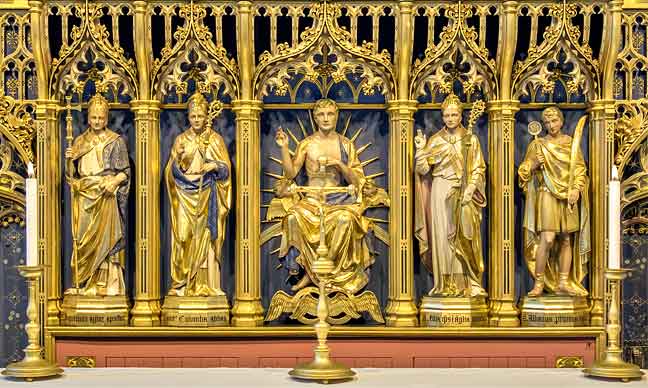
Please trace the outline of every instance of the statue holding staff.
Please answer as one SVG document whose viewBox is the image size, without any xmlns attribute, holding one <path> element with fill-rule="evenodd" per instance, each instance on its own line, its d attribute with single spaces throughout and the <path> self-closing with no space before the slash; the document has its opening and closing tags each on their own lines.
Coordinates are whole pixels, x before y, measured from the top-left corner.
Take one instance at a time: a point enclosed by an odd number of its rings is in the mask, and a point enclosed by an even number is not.
<svg viewBox="0 0 648 388">
<path fill-rule="evenodd" d="M 471 131 L 472 126 L 483 110 L 483 102 L 475 103 L 468 128 L 462 125 L 462 104 L 458 97 L 451 94 L 442 103 L 442 113 L 445 126 L 428 139 L 419 130 L 415 140 L 415 187 L 417 198 L 415 202 L 415 235 L 419 242 L 422 262 L 434 277 L 434 285 L 428 296 L 451 296 L 474 297 L 487 295 L 482 285 L 482 276 L 484 268 L 480 227 L 482 218 L 482 209 L 486 206 L 485 175 L 486 168 L 479 140 Z"/>
<path fill-rule="evenodd" d="M 171 272 L 172 284 L 168 294 L 172 296 L 220 296 L 225 295 L 221 288 L 220 269 L 227 216 L 231 206 L 231 167 L 226 145 L 221 135 L 211 128 L 212 119 L 217 113 L 211 112 L 207 101 L 202 94 L 196 93 L 188 101 L 190 127 L 175 139 L 169 160 L 165 169 L 165 177 L 171 204 Z"/>
<path fill-rule="evenodd" d="M 130 168 L 126 143 L 119 134 L 107 128 L 109 106 L 107 100 L 98 94 L 90 99 L 88 107 L 88 118 L 89 128 L 74 140 L 72 145 L 65 150 L 67 180 L 71 188 L 72 206 L 72 231 L 74 243 L 72 259 L 72 275 L 76 286 L 66 290 L 67 295 L 106 296 L 125 295 L 125 285 L 123 277 L 127 203 L 130 181 Z"/>
</svg>

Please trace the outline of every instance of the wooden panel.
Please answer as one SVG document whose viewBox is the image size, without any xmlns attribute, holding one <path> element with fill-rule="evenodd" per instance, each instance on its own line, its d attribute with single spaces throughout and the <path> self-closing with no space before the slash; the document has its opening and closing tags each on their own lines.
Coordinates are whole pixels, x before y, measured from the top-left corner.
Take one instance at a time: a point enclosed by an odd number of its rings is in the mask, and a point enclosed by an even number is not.
<svg viewBox="0 0 648 388">
<path fill-rule="evenodd" d="M 330 342 L 332 357 L 354 368 L 388 368 L 392 367 L 405 368 L 488 368 L 555 368 L 555 359 L 562 356 L 582 356 L 586 366 L 594 362 L 594 339 L 466 339 L 376 339 L 335 339 Z M 64 363 L 67 356 L 95 356 L 98 367 L 167 367 L 171 368 L 232 367 L 289 368 L 311 359 L 315 340 L 301 338 L 263 340 L 207 339 L 188 340 L 168 339 L 61 339 L 56 341 L 56 354 L 59 364 Z"/>
</svg>

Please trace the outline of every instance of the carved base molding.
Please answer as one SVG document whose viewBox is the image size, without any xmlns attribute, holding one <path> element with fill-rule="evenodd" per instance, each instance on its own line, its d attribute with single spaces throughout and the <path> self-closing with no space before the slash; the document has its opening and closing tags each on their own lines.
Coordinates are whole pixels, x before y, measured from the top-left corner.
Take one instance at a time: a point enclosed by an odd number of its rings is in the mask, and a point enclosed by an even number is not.
<svg viewBox="0 0 648 388">
<path fill-rule="evenodd" d="M 560 296 L 543 296 L 539 297 L 524 297 L 520 305 L 522 326 L 541 327 L 572 327 L 585 326 L 589 325 L 589 307 L 586 298 L 582 297 Z"/>
<path fill-rule="evenodd" d="M 590 327 L 578 328 L 406 328 L 333 326 L 330 335 L 331 353 L 334 359 L 351 367 L 407 368 L 418 367 L 468 367 L 529 368 L 534 367 L 555 368 L 557 360 L 565 356 L 581 357 L 585 366 L 591 365 L 605 336 L 603 329 Z M 55 359 L 64 366 L 68 356 L 96 357 L 96 367 L 276 367 L 292 368 L 298 363 L 311 360 L 314 337 L 313 328 L 304 326 L 276 326 L 259 328 L 241 328 L 231 327 L 201 328 L 160 327 L 86 328 L 54 327 L 47 329 Z"/>
<path fill-rule="evenodd" d="M 225 326 L 229 325 L 229 305 L 226 296 L 205 297 L 167 296 L 162 307 L 162 324 L 166 326 L 193 327 L 204 327 Z"/>
<path fill-rule="evenodd" d="M 76 326 L 121 326 L 128 325 L 129 315 L 129 308 L 127 296 L 96 296 L 74 295 L 65 295 L 61 308 L 61 320 L 63 325 Z"/>
<path fill-rule="evenodd" d="M 424 296 L 421 302 L 420 317 L 421 325 L 431 327 L 477 327 L 488 326 L 488 308 L 484 297 L 456 297 Z"/>
<path fill-rule="evenodd" d="M 374 293 L 366 290 L 358 295 L 349 294 L 342 290 L 335 289 L 328 293 L 329 315 L 326 322 L 333 325 L 339 325 L 347 323 L 352 319 L 360 318 L 362 313 L 367 313 L 375 322 L 384 323 L 384 319 L 380 310 L 380 305 Z M 273 321 L 285 313 L 291 313 L 290 318 L 295 319 L 304 324 L 309 325 L 315 324 L 318 320 L 317 315 L 317 310 L 319 294 L 319 289 L 315 287 L 305 287 L 292 296 L 281 290 L 278 291 L 273 295 L 265 321 Z"/>
</svg>

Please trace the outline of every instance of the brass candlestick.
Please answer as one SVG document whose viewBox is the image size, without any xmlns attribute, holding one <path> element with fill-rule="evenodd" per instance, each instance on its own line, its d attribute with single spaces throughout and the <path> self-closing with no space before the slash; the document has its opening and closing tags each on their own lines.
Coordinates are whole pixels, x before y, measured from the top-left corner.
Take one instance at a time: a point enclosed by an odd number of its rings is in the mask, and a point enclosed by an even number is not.
<svg viewBox="0 0 648 388">
<path fill-rule="evenodd" d="M 28 284 L 28 298 L 27 316 L 29 320 L 25 327 L 28 338 L 28 345 L 24 350 L 25 355 L 22 361 L 9 364 L 1 374 L 12 377 L 22 378 L 28 381 L 32 381 L 37 378 L 41 378 L 59 375 L 63 373 L 63 370 L 57 366 L 41 358 L 41 347 L 39 342 L 40 334 L 40 326 L 38 321 L 37 308 L 37 304 L 36 285 L 43 273 L 43 266 L 32 266 L 22 265 L 17 267 L 21 274 L 26 280 Z"/>
<path fill-rule="evenodd" d="M 612 379 L 619 379 L 625 382 L 634 379 L 641 378 L 643 373 L 638 366 L 625 362 L 621 356 L 622 350 L 619 344 L 619 340 L 621 327 L 619 315 L 620 297 L 620 286 L 631 270 L 625 269 L 606 269 L 605 276 L 609 283 L 610 295 L 610 302 L 607 314 L 607 323 L 606 327 L 607 339 L 607 346 L 603 360 L 598 360 L 589 368 L 583 370 L 586 376 L 600 377 Z"/>
<path fill-rule="evenodd" d="M 346 366 L 340 363 L 335 362 L 330 359 L 330 349 L 327 343 L 327 336 L 331 326 L 326 322 L 329 313 L 328 298 L 326 293 L 328 280 L 331 271 L 335 268 L 335 264 L 329 256 L 329 250 L 326 244 L 325 238 L 324 209 L 323 205 L 325 197 L 325 190 L 320 191 L 321 198 L 319 211 L 320 217 L 320 238 L 319 245 L 317 249 L 318 259 L 313 263 L 312 268 L 313 272 L 318 276 L 319 282 L 319 296 L 317 308 L 317 315 L 319 320 L 314 326 L 318 341 L 318 343 L 314 350 L 314 359 L 307 363 L 297 365 L 294 369 L 289 372 L 289 375 L 299 379 L 313 380 L 321 382 L 326 384 L 331 381 L 350 379 L 354 377 L 356 373 Z"/>
</svg>

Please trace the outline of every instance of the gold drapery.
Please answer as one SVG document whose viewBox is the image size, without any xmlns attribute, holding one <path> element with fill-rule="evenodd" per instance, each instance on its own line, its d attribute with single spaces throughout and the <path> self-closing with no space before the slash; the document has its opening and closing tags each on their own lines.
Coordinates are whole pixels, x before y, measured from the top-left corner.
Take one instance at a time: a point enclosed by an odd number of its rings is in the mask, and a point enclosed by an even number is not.
<svg viewBox="0 0 648 388">
<path fill-rule="evenodd" d="M 473 296 L 483 294 L 482 279 L 484 268 L 480 227 L 482 216 L 482 209 L 486 206 L 485 183 L 485 171 L 486 167 L 478 138 L 470 133 L 460 137 L 450 135 L 444 127 L 431 137 L 417 156 L 426 158 L 430 170 L 424 174 L 415 173 L 415 190 L 418 198 L 415 202 L 415 235 L 419 242 L 421 260 L 434 279 L 434 287 L 429 294 L 441 294 L 457 286 L 461 289 L 468 288 Z M 474 185 L 476 189 L 470 202 L 461 205 L 463 191 L 469 185 Z M 457 131 L 466 131 L 463 127 Z"/>
<path fill-rule="evenodd" d="M 222 294 L 220 287 L 220 274 L 221 252 L 225 236 L 226 219 L 231 206 L 231 166 L 226 146 L 222 137 L 210 128 L 197 135 L 191 128 L 176 137 L 165 171 L 165 175 L 171 206 L 171 272 L 172 284 L 169 294 L 189 296 L 211 296 Z M 221 162 L 226 169 L 226 177 L 215 181 L 216 192 L 212 194 L 213 186 L 208 184 L 206 177 L 201 171 L 206 162 Z M 209 225 L 210 195 L 215 195 L 217 207 L 216 222 L 217 236 L 212 236 Z M 188 181 L 197 184 L 198 189 L 183 187 L 174 176 L 174 168 Z"/>
<path fill-rule="evenodd" d="M 355 294 L 366 286 L 369 279 L 366 271 L 375 261 L 365 237 L 373 228 L 373 222 L 362 215 L 368 205 L 377 205 L 377 202 L 389 202 L 384 191 L 363 198 L 362 193 L 367 182 L 355 148 L 352 142 L 342 135 L 338 135 L 342 152 L 342 160 L 352 172 L 354 182 L 358 185 L 358 196 L 352 196 L 352 203 L 345 201 L 338 203 L 329 201 L 323 204 L 324 210 L 325 237 L 330 256 L 335 263 L 335 269 L 331 272 L 328 282 L 332 287 L 342 289 L 351 294 Z M 320 220 L 318 199 L 306 195 L 302 197 L 276 198 L 271 205 L 267 219 L 282 217 L 282 227 L 283 233 L 279 253 L 279 257 L 287 257 L 291 248 L 297 249 L 299 256 L 295 259 L 315 284 L 319 284 L 318 277 L 312 270 L 312 264 L 317 258 L 317 250 L 320 240 Z M 312 138 L 307 138 L 301 142 L 296 155 L 307 149 Z M 375 199 L 383 194 L 384 198 Z"/>
<path fill-rule="evenodd" d="M 587 291 L 581 283 L 588 271 L 589 257 L 591 250 L 588 184 L 588 178 L 583 156 L 579 146 L 574 172 L 573 188 L 578 190 L 580 194 L 579 205 L 572 210 L 567 207 L 568 192 L 570 188 L 570 165 L 572 138 L 565 134 L 560 141 L 553 141 L 546 137 L 535 140 L 529 145 L 525 158 L 518 170 L 520 187 L 524 190 L 526 197 L 523 226 L 524 232 L 524 255 L 530 273 L 535 277 L 535 259 L 541 231 L 538 224 L 539 213 L 544 205 L 540 201 L 544 191 L 558 199 L 562 205 L 553 216 L 567 221 L 562 224 L 572 224 L 577 216 L 577 230 L 552 230 L 556 232 L 572 232 L 572 263 L 569 278 L 569 286 L 580 294 L 587 295 Z M 558 291 L 559 262 L 558 257 L 558 244 L 554 244 L 549 256 L 545 273 L 545 286 L 550 292 Z M 542 169 L 531 170 L 538 152 L 542 153 L 545 161 Z"/>
<path fill-rule="evenodd" d="M 101 185 L 108 176 L 113 176 L 120 172 L 128 173 L 129 166 L 125 142 L 118 134 L 108 129 L 96 133 L 91 129 L 87 129 L 83 134 L 76 138 L 72 146 L 73 160 L 76 164 L 78 178 L 73 177 L 69 178 L 71 190 L 72 206 L 71 214 L 73 234 L 72 275 L 73 281 L 80 285 L 85 284 L 80 292 L 89 295 L 124 295 L 125 287 L 123 275 L 124 261 L 124 215 L 120 213 L 120 206 L 124 208 L 129 185 L 128 177 L 118 188 L 116 193 L 104 191 Z"/>
</svg>

